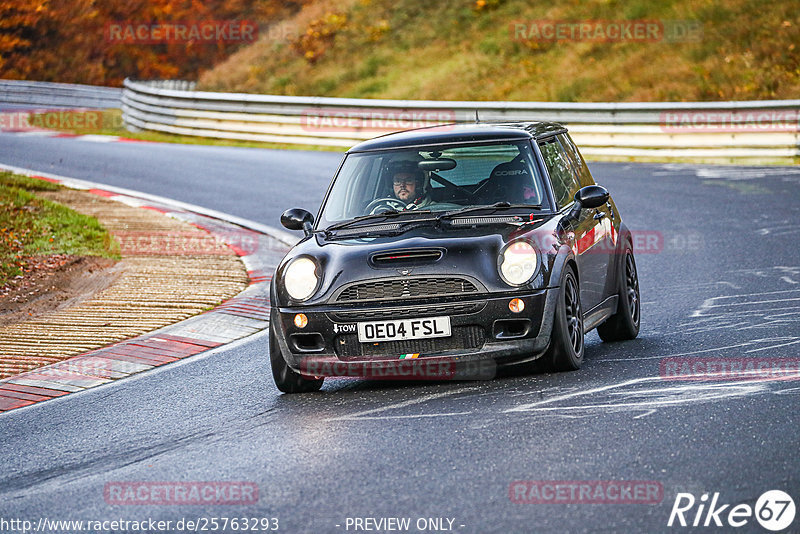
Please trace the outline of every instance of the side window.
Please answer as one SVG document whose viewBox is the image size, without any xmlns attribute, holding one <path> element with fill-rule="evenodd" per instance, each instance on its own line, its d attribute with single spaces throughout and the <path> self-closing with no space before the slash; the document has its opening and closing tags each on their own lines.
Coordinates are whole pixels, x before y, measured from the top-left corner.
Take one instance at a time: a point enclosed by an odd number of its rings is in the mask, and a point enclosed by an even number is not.
<svg viewBox="0 0 800 534">
<path fill-rule="evenodd" d="M 572 171 L 571 167 L 571 163 L 567 154 L 555 138 L 539 144 L 543 156 L 548 170 L 553 188 L 555 199 L 559 209 L 571 203 L 575 194 L 580 188 L 580 183 Z"/>
<path fill-rule="evenodd" d="M 587 165 L 574 143 L 568 134 L 559 134 L 557 137 L 564 148 L 572 163 L 572 166 L 579 178 L 582 187 L 595 184 L 595 183 Z"/>
</svg>

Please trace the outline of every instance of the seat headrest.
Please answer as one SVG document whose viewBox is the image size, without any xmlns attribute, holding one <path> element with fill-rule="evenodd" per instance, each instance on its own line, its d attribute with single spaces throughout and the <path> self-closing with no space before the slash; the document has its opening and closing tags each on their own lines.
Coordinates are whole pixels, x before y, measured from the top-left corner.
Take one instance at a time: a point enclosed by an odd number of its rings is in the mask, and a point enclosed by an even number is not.
<svg viewBox="0 0 800 534">
<path fill-rule="evenodd" d="M 532 187 L 531 170 L 520 157 L 511 161 L 498 164 L 491 172 L 487 185 L 490 202 L 528 203 L 531 198 L 536 198 L 536 193 Z"/>
<path fill-rule="evenodd" d="M 501 179 L 507 179 L 517 177 L 525 179 L 530 177 L 529 171 L 523 161 L 515 159 L 511 161 L 499 164 L 492 171 L 490 175 L 490 180 Z"/>
</svg>

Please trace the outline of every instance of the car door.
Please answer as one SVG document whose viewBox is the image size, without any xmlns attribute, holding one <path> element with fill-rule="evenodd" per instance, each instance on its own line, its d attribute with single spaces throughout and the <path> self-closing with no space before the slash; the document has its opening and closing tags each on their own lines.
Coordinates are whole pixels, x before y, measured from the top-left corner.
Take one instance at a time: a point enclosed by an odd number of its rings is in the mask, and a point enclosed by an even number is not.
<svg viewBox="0 0 800 534">
<path fill-rule="evenodd" d="M 599 255 L 596 276 L 598 284 L 604 285 L 606 289 L 601 289 L 600 301 L 615 291 L 614 276 L 616 272 L 616 250 L 621 219 L 615 212 L 612 200 L 610 198 L 607 203 L 593 210 L 593 218 L 599 222 L 595 232 L 595 244 L 593 254 Z M 557 136 L 572 162 L 574 171 L 578 176 L 582 187 L 595 184 L 593 177 L 585 161 L 569 135 L 565 133 Z"/>
<path fill-rule="evenodd" d="M 599 303 L 603 295 L 608 258 L 608 254 L 599 251 L 597 236 L 603 233 L 603 224 L 600 218 L 595 218 L 595 210 L 582 210 L 577 221 L 572 223 L 575 239 L 575 250 L 577 261 L 581 300 L 584 312 L 588 311 Z M 556 203 L 560 211 L 565 214 L 574 202 L 574 195 L 581 187 L 580 178 L 564 146 L 555 136 L 539 143 L 540 147 L 550 178 Z"/>
</svg>

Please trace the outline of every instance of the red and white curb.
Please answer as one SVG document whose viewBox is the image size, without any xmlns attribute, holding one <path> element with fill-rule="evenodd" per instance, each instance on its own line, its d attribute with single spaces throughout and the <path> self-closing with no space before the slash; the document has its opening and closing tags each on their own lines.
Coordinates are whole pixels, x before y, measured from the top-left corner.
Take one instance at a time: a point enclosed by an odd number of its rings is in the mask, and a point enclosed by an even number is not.
<svg viewBox="0 0 800 534">
<path fill-rule="evenodd" d="M 0 380 L 0 413 L 101 385 L 222 346 L 252 335 L 267 328 L 269 319 L 269 286 L 275 267 L 297 238 L 274 228 L 185 203 L 115 187 L 0 164 L 1 169 L 62 184 L 68 187 L 85 190 L 133 206 L 156 210 L 168 216 L 183 220 L 207 231 L 233 249 L 243 260 L 251 283 L 243 292 L 209 311 L 155 331 L 21 374 Z"/>
<path fill-rule="evenodd" d="M 156 143 L 155 141 L 151 141 L 128 138 L 111 135 L 89 134 L 77 134 L 62 132 L 51 130 L 38 130 L 34 129 L 24 130 L 0 129 L 0 133 L 11 134 L 18 136 L 31 137 L 68 138 L 83 141 L 102 143 L 124 142 L 127 143 Z"/>
</svg>

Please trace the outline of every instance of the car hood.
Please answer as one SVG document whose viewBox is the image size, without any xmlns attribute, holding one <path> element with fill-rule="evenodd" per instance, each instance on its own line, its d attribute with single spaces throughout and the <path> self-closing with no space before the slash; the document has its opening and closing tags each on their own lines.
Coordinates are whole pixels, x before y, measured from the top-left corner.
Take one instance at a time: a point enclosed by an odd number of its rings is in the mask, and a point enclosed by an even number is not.
<svg viewBox="0 0 800 534">
<path fill-rule="evenodd" d="M 277 269 L 276 290 L 280 305 L 289 303 L 280 283 L 283 270 L 292 259 L 299 256 L 309 256 L 317 261 L 322 277 L 320 288 L 304 305 L 329 303 L 341 287 L 355 282 L 394 278 L 407 279 L 426 277 L 453 276 L 473 280 L 481 292 L 500 293 L 519 290 L 503 282 L 498 273 L 498 257 L 507 243 L 519 239 L 527 239 L 540 244 L 542 235 L 552 235 L 553 222 L 543 219 L 520 225 L 512 224 L 500 224 L 454 227 L 447 225 L 437 228 L 430 225 L 410 229 L 399 235 L 384 236 L 380 235 L 372 236 L 366 232 L 353 237 L 328 239 L 319 233 L 298 243 L 287 255 Z M 547 282 L 547 272 L 540 267 L 539 273 L 525 288 L 531 289 L 545 287 Z"/>
</svg>

